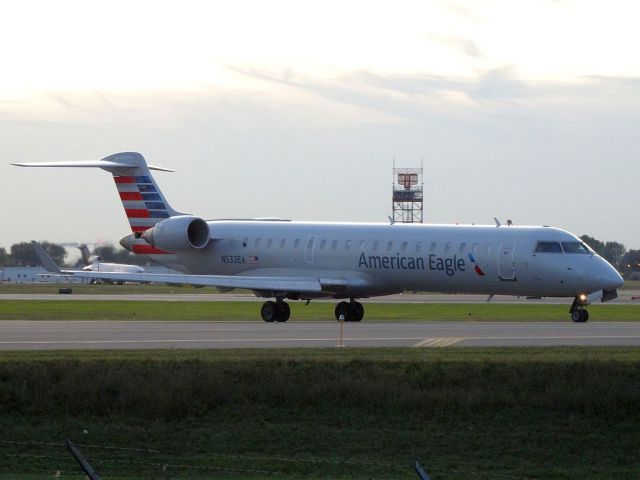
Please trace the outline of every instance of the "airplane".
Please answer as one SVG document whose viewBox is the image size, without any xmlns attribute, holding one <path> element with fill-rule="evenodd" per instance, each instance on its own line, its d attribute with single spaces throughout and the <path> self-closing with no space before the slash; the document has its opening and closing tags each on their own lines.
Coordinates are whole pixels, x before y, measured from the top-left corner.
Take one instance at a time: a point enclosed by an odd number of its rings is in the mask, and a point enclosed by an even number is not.
<svg viewBox="0 0 640 480">
<path fill-rule="evenodd" d="M 101 257 L 97 255 L 91 255 L 88 246 L 85 244 L 81 244 L 76 247 L 80 250 L 82 259 L 85 264 L 83 268 L 84 271 L 115 272 L 138 273 L 144 272 L 144 268 L 137 265 L 124 264 L 108 262 L 103 262 Z M 103 280 L 91 278 L 89 283 L 114 283 L 113 281 L 104 279 Z M 116 281 L 115 283 L 122 285 L 125 281 Z"/>
<path fill-rule="evenodd" d="M 81 244 L 77 246 L 81 253 L 84 264 L 83 271 L 117 272 L 134 273 L 140 273 L 144 272 L 144 268 L 138 265 L 123 264 L 108 262 L 104 262 L 100 256 L 91 254 L 86 244 Z"/>
<path fill-rule="evenodd" d="M 112 174 L 132 232 L 120 239 L 120 245 L 134 253 L 148 255 L 152 261 L 183 273 L 167 274 L 105 272 L 63 272 L 51 261 L 48 269 L 70 275 L 120 281 L 176 283 L 218 287 L 223 290 L 238 288 L 252 290 L 256 296 L 268 299 L 261 307 L 261 318 L 267 322 L 286 322 L 291 315 L 287 300 L 337 299 L 334 315 L 340 321 L 362 321 L 365 310 L 359 299 L 411 291 L 540 297 L 573 297 L 569 313 L 573 322 L 587 322 L 589 315 L 585 307 L 595 301 L 605 302 L 617 298 L 617 291 L 624 283 L 620 273 L 576 236 L 564 230 L 547 226 L 459 225 L 305 222 L 276 219 L 222 219 L 210 220 L 173 210 L 151 174 L 151 170 L 173 171 L 149 165 L 140 153 L 123 151 L 96 161 L 33 163 L 14 163 L 15 166 L 100 168 Z"/>
</svg>

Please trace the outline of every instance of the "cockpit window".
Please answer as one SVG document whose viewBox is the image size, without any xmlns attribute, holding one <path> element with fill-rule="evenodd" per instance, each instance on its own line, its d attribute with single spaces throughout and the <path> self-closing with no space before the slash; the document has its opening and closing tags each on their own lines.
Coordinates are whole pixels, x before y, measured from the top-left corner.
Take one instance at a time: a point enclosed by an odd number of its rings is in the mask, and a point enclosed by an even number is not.
<svg viewBox="0 0 640 480">
<path fill-rule="evenodd" d="M 559 242 L 551 242 L 539 241 L 536 247 L 536 252 L 543 253 L 561 253 L 562 249 Z"/>
<path fill-rule="evenodd" d="M 570 253 L 589 254 L 590 252 L 587 246 L 581 242 L 562 242 L 562 247 L 566 253 Z"/>
</svg>

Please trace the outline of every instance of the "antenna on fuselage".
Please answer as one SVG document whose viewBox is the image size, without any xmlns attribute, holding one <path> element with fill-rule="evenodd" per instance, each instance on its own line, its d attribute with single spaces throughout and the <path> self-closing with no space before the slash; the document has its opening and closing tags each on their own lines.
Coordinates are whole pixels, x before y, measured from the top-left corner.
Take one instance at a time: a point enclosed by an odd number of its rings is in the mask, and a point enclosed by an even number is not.
<svg viewBox="0 0 640 480">
<path fill-rule="evenodd" d="M 496 218 L 498 217 L 494 217 L 494 220 L 496 224 L 496 227 L 500 227 L 502 225 L 500 221 Z"/>
</svg>

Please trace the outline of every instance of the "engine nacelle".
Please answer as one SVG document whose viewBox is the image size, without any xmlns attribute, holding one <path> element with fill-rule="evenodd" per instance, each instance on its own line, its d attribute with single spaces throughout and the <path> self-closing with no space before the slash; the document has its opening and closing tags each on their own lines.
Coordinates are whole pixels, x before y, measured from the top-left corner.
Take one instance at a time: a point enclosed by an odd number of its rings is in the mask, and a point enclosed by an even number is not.
<svg viewBox="0 0 640 480">
<path fill-rule="evenodd" d="M 146 242 L 160 249 L 171 252 L 182 251 L 190 249 L 202 249 L 206 247 L 210 240 L 210 236 L 209 227 L 204 219 L 189 215 L 182 215 L 168 218 L 158 223 L 153 227 L 143 232 L 141 236 Z"/>
</svg>

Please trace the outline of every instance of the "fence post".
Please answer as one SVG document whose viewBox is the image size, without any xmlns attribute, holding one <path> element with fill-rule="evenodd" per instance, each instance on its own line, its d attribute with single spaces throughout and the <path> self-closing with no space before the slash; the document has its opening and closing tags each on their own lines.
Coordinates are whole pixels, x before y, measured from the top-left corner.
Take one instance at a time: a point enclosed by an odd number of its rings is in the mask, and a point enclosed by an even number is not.
<svg viewBox="0 0 640 480">
<path fill-rule="evenodd" d="M 430 478 L 423 468 L 422 467 L 420 463 L 416 460 L 415 465 L 415 469 L 417 473 L 421 480 L 430 480 Z"/>
<path fill-rule="evenodd" d="M 101 480 L 100 476 L 96 473 L 77 448 L 69 439 L 65 439 L 65 444 L 66 446 L 77 461 L 82 469 L 88 477 L 92 480 Z"/>
</svg>

